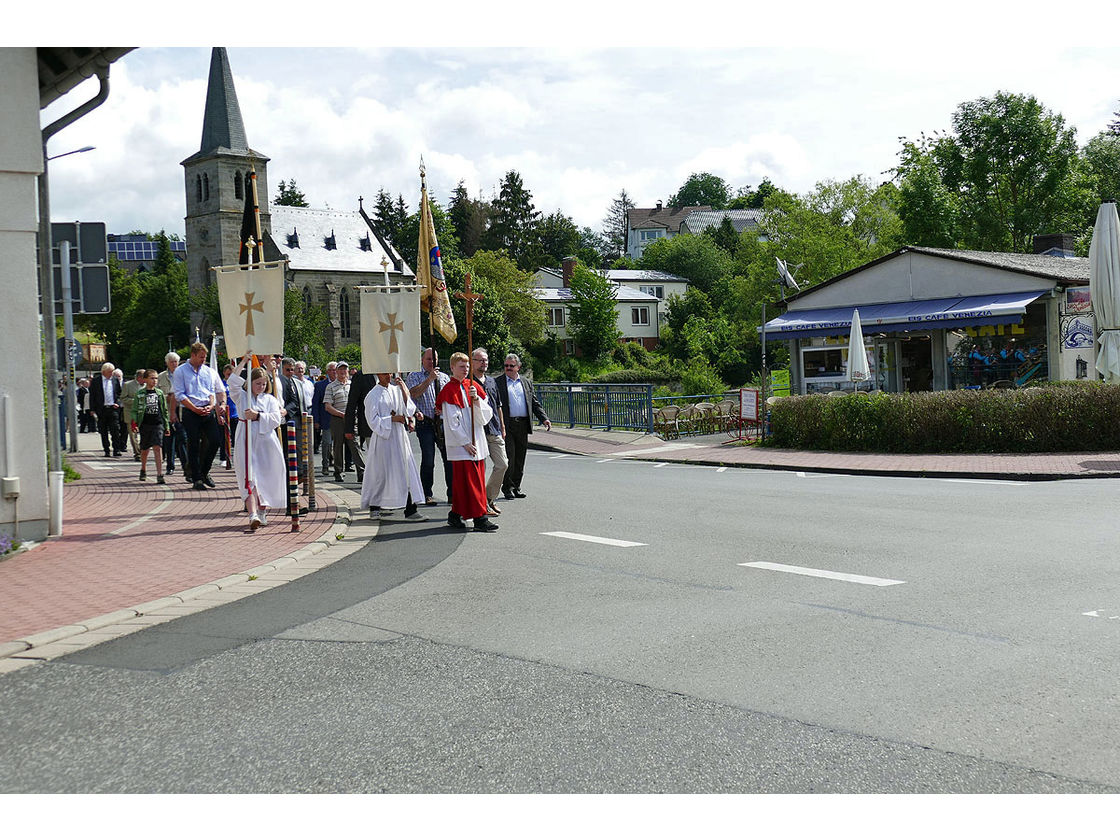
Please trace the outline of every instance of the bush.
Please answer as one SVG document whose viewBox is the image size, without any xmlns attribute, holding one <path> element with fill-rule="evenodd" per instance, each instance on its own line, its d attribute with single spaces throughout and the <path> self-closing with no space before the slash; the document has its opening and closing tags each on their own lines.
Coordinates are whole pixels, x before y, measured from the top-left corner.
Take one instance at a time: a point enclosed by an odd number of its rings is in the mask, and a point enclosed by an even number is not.
<svg viewBox="0 0 1120 840">
<path fill-rule="evenodd" d="M 707 394 L 721 394 L 728 390 L 727 386 L 712 367 L 704 361 L 693 359 L 681 373 L 681 389 L 684 395 Z"/>
<path fill-rule="evenodd" d="M 670 370 L 666 371 L 640 367 L 618 369 L 606 372 L 593 377 L 590 382 L 598 384 L 624 384 L 635 383 L 666 384 L 680 380 L 681 372 Z"/>
<path fill-rule="evenodd" d="M 907 394 L 855 394 L 839 397 L 816 395 L 790 397 L 776 401 L 771 410 L 771 432 L 767 444 L 779 447 L 817 450 L 916 453 L 965 452 L 1055 452 L 1110 451 L 1120 448 L 1120 386 L 1097 383 L 1073 382 L 1020 390 L 956 391 Z"/>
</svg>

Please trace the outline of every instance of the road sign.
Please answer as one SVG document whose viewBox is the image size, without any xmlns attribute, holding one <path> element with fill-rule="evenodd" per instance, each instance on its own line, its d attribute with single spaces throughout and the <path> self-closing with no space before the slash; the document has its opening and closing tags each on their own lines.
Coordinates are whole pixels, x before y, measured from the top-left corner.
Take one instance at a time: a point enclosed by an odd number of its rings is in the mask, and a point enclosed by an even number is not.
<svg viewBox="0 0 1120 840">
<path fill-rule="evenodd" d="M 60 250 L 57 243 L 67 241 L 71 243 L 70 255 L 71 269 L 71 302 L 73 314 L 103 314 L 111 312 L 106 225 L 102 222 L 70 222 L 66 223 L 51 223 L 52 249 L 52 267 L 56 308 L 56 315 L 63 315 Z"/>
</svg>

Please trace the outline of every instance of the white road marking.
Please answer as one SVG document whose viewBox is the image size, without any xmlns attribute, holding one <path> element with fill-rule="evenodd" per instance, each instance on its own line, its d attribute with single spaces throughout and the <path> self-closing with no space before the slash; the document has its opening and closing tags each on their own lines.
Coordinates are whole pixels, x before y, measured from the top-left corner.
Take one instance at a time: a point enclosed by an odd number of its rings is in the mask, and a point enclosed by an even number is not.
<svg viewBox="0 0 1120 840">
<path fill-rule="evenodd" d="M 562 454 L 551 456 L 550 455 L 550 459 L 558 459 L 563 458 L 572 457 L 572 455 L 568 453 L 564 453 L 566 454 Z"/>
<path fill-rule="evenodd" d="M 729 468 L 725 466 L 721 466 L 723 467 L 718 467 L 716 470 L 717 473 L 721 473 L 727 470 Z"/>
<path fill-rule="evenodd" d="M 1094 617 L 1102 617 L 1111 620 L 1120 620 L 1120 615 L 1113 615 L 1105 616 L 1104 611 L 1099 609 L 1082 613 L 1083 616 Z"/>
<path fill-rule="evenodd" d="M 173 500 L 173 492 L 165 487 L 164 492 L 165 496 L 164 501 L 148 513 L 142 516 L 136 520 L 110 532 L 109 535 L 120 535 L 148 521 L 157 515 L 169 506 Z"/>
<path fill-rule="evenodd" d="M 797 471 L 796 476 L 800 478 L 806 478 L 807 474 L 804 472 L 798 472 Z"/>
<path fill-rule="evenodd" d="M 902 580 L 886 579 L 854 574 L 760 561 L 737 564 L 742 566 L 783 572 L 807 576 L 818 577 L 876 586 L 888 586 L 906 583 Z"/>
<path fill-rule="evenodd" d="M 662 462 L 655 464 L 654 468 L 661 468 L 667 466 L 666 462 Z"/>
<path fill-rule="evenodd" d="M 110 471 L 116 469 L 115 465 L 106 465 L 90 462 L 80 462 L 86 467 L 93 470 L 104 471 L 108 470 Z"/>
<path fill-rule="evenodd" d="M 643 546 L 648 544 L 638 542 L 628 541 L 561 531 L 555 532 L 541 532 L 541 535 L 551 536 L 588 542 L 618 547 L 628 547 Z"/>
<path fill-rule="evenodd" d="M 649 448 L 626 451 L 616 453 L 616 457 L 638 456 L 655 453 L 675 451 L 684 449 L 699 448 L 699 444 L 683 443 L 673 443 Z"/>
<path fill-rule="evenodd" d="M 596 463 L 602 464 L 603 463 L 611 462 L 616 459 L 611 458 L 607 458 L 597 461 Z"/>
<path fill-rule="evenodd" d="M 1031 482 L 997 480 L 975 479 L 943 478 L 945 479 L 938 479 L 945 482 L 957 483 L 980 484 L 988 484 L 1002 486 L 1025 486 Z"/>
</svg>

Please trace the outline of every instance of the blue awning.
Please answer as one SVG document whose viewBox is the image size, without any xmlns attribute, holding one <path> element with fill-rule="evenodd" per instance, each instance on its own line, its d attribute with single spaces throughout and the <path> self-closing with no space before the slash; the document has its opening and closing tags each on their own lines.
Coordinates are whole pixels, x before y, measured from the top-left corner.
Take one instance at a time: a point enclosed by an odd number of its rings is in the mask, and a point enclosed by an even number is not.
<svg viewBox="0 0 1120 840">
<path fill-rule="evenodd" d="M 766 322 L 766 336 L 768 340 L 777 340 L 847 334 L 851 327 L 853 309 L 858 309 L 864 332 L 897 332 L 934 329 L 950 329 L 971 326 L 1017 323 L 1025 313 L 1027 305 L 1052 289 L 1048 288 L 1034 291 L 862 305 L 855 307 L 840 307 L 792 311 Z"/>
</svg>

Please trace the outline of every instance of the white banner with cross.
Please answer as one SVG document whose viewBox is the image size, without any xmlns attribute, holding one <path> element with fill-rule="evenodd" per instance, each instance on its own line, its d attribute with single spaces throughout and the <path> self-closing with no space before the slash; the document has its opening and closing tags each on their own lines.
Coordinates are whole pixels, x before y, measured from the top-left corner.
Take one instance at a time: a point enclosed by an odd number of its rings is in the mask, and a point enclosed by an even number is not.
<svg viewBox="0 0 1120 840">
<path fill-rule="evenodd" d="M 360 302 L 362 369 L 364 373 L 393 373 L 419 370 L 421 366 L 421 351 L 420 314 L 421 286 L 359 286 Z"/>
<path fill-rule="evenodd" d="M 230 358 L 235 359 L 249 353 L 264 355 L 284 353 L 284 262 L 256 264 L 250 271 L 244 266 L 219 266 L 212 269 L 216 274 L 225 346 Z"/>
</svg>

